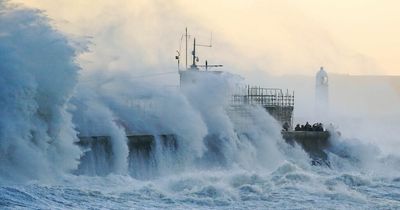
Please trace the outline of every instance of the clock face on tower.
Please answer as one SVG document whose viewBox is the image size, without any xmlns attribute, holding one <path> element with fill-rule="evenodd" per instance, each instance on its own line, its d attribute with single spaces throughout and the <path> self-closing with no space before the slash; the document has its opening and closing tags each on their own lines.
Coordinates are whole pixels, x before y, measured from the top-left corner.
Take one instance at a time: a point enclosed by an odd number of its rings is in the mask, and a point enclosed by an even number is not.
<svg viewBox="0 0 400 210">
<path fill-rule="evenodd" d="M 328 86 L 328 75 L 322 66 L 318 72 L 317 71 L 316 78 L 316 84 L 320 86 Z"/>
<path fill-rule="evenodd" d="M 321 84 L 324 84 L 322 85 L 328 84 L 328 78 L 329 77 L 325 76 L 321 78 Z"/>
</svg>

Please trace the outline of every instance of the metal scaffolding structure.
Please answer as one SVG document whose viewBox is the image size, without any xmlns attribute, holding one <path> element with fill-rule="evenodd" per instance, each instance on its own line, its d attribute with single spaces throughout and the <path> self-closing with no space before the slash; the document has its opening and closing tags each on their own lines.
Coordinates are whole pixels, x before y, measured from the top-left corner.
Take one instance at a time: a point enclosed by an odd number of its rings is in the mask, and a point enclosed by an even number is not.
<svg viewBox="0 0 400 210">
<path fill-rule="evenodd" d="M 263 107 L 267 111 L 278 121 L 283 125 L 287 122 L 289 129 L 293 129 L 293 121 L 294 99 L 294 92 L 284 91 L 282 89 L 274 88 L 263 88 L 255 86 L 244 86 L 246 87 L 241 87 L 232 95 L 232 99 L 231 103 L 233 106 L 250 105 L 258 105 Z"/>
<path fill-rule="evenodd" d="M 285 107 L 294 107 L 294 92 L 290 93 L 287 89 L 285 93 L 282 89 L 274 88 L 264 88 L 253 86 L 245 86 L 238 89 L 234 95 L 233 93 L 232 102 L 235 105 L 246 104 L 267 106 L 276 107 L 276 106 Z"/>
</svg>

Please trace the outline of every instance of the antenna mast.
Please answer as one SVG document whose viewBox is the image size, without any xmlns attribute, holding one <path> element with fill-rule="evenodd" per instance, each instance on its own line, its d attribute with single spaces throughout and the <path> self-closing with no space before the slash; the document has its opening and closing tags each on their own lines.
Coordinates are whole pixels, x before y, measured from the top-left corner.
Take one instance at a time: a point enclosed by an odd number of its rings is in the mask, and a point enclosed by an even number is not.
<svg viewBox="0 0 400 210">
<path fill-rule="evenodd" d="M 197 70 L 199 70 L 199 67 L 205 68 L 207 70 L 212 67 L 222 67 L 222 65 L 209 65 L 206 59 L 205 65 L 198 65 L 195 63 L 199 62 L 199 58 L 196 55 L 196 46 L 203 47 L 212 47 L 212 34 L 211 32 L 210 39 L 210 43 L 208 44 L 196 44 L 196 40 L 194 37 L 193 42 L 193 51 L 191 52 L 192 54 L 192 64 L 190 65 L 190 69 Z M 185 29 L 185 35 L 182 35 L 181 38 L 181 44 L 182 42 L 183 36 L 185 36 L 185 69 L 188 70 L 189 70 L 188 65 L 188 38 L 191 36 L 188 34 L 188 30 L 186 26 Z M 178 60 L 178 69 L 180 72 L 180 56 L 181 46 L 180 44 L 180 48 L 177 52 L 177 56 L 174 57 Z"/>
</svg>

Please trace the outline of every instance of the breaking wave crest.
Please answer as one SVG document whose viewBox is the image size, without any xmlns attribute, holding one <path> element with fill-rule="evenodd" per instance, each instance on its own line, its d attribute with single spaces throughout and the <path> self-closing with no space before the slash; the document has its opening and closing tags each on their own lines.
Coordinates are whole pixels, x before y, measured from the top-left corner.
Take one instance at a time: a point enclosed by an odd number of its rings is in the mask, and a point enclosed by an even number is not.
<svg viewBox="0 0 400 210">
<path fill-rule="evenodd" d="M 76 51 L 62 34 L 49 25 L 47 18 L 38 11 L 25 9 L 2 4 L 0 28 L 1 32 L 1 100 L 2 106 L 0 124 L 1 143 L 0 147 L 3 163 L 0 168 L 0 175 L 11 180 L 47 179 L 65 174 L 106 175 L 112 173 L 125 175 L 129 174 L 139 178 L 146 178 L 185 171 L 194 168 L 221 167 L 238 167 L 250 169 L 262 167 L 271 169 L 280 164 L 284 159 L 278 148 L 281 141 L 278 124 L 262 109 L 254 107 L 245 108 L 246 118 L 239 115 L 235 116 L 229 110 L 229 97 L 238 80 L 236 76 L 229 74 L 215 75 L 211 74 L 198 81 L 198 86 L 182 91 L 178 88 L 170 88 L 138 82 L 131 82 L 129 74 L 108 72 L 100 69 L 84 75 L 78 80 L 79 67 L 75 62 Z M 131 154 L 127 136 L 135 133 L 156 135 L 173 135 L 179 149 L 165 147 L 161 138 L 155 138 L 155 147 L 145 154 Z M 78 146 L 79 137 L 107 136 L 107 142 L 92 148 L 83 148 Z"/>
<path fill-rule="evenodd" d="M 260 107 L 242 107 L 241 113 L 230 110 L 229 97 L 239 79 L 232 74 L 210 75 L 197 82 L 198 86 L 182 91 L 178 88 L 167 88 L 142 82 L 133 82 L 128 73 L 112 73 L 99 69 L 79 76 L 80 67 L 75 62 L 76 52 L 64 35 L 53 28 L 41 12 L 12 6 L 0 0 L 0 196 L 0 206 L 38 208 L 162 208 L 218 208 L 348 208 L 356 206 L 363 208 L 399 207 L 400 159 L 393 155 L 385 155 L 374 145 L 365 144 L 358 140 L 333 136 L 328 154 L 331 167 L 311 166 L 308 155 L 298 146 L 293 147 L 283 142 L 278 123 Z M 132 152 L 128 136 L 134 133 L 153 134 L 155 143 L 149 152 Z M 80 146 L 78 140 L 90 136 L 107 137 L 107 142 L 98 141 L 91 149 Z M 167 141 L 169 137 L 163 134 L 172 134 L 177 146 Z M 55 181 L 54 185 L 44 185 L 49 181 Z M 30 180 L 30 184 L 19 184 Z"/>
<path fill-rule="evenodd" d="M 70 47 L 66 38 L 49 25 L 46 17 L 35 11 L 17 8 L 1 3 L 0 8 L 0 114 L 0 155 L 1 159 L 0 176 L 18 180 L 47 178 L 53 174 L 62 173 L 72 170 L 77 166 L 80 155 L 80 149 L 72 143 L 77 140 L 75 128 L 71 120 L 71 115 L 66 110 L 77 80 L 79 67 L 74 62 L 75 50 Z"/>
</svg>

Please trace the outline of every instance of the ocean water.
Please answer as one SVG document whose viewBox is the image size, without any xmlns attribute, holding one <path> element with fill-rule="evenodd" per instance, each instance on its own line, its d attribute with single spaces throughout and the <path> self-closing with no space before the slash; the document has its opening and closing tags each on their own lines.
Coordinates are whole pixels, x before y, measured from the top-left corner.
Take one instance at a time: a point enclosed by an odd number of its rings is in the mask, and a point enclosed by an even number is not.
<svg viewBox="0 0 400 210">
<path fill-rule="evenodd" d="M 254 172 L 239 170 L 222 170 L 193 172 L 159 178 L 148 181 L 140 181 L 128 176 L 111 175 L 104 177 L 87 177 L 83 176 L 69 177 L 62 181 L 50 184 L 36 183 L 21 185 L 9 185 L 1 187 L 1 207 L 8 209 L 22 208 L 33 209 L 153 209 L 159 208 L 166 209 L 267 209 L 273 208 L 285 209 L 399 209 L 399 178 L 372 177 L 367 175 L 319 170 L 304 171 L 292 164 L 286 163 L 271 173 Z"/>
<path fill-rule="evenodd" d="M 76 60 L 79 51 L 69 37 L 54 29 L 41 12 L 10 5 L 0 0 L 0 209 L 400 209 L 400 156 L 381 151 L 379 144 L 367 143 L 356 137 L 332 136 L 332 147 L 327 151 L 331 166 L 311 166 L 309 157 L 299 146 L 293 147 L 286 144 L 280 134 L 280 125 L 260 107 L 244 107 L 240 113 L 229 110 L 229 97 L 239 80 L 237 76 L 226 73 L 221 75 L 208 75 L 198 81 L 197 85 L 183 89 L 167 89 L 130 80 L 128 74 L 103 74 L 98 72 L 79 74 L 84 71 Z M 178 148 L 165 147 L 160 139 L 156 139 L 156 143 L 148 156 L 141 154 L 132 155 L 128 148 L 126 135 L 133 132 L 156 134 L 175 134 Z M 78 136 L 110 136 L 110 150 L 102 150 L 98 148 L 84 149 L 74 144 L 79 140 Z M 384 144 L 386 139 L 381 139 L 379 143 Z"/>
</svg>

